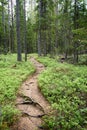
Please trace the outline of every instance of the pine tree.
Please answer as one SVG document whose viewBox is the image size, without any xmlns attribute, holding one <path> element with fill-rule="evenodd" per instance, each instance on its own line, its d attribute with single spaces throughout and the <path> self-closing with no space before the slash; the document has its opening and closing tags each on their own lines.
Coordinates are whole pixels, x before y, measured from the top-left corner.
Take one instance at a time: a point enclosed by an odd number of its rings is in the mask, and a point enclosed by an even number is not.
<svg viewBox="0 0 87 130">
<path fill-rule="evenodd" d="M 26 33 L 27 33 L 26 30 L 26 4 L 25 0 L 24 1 L 24 40 L 25 52 L 25 61 L 27 61 L 27 46 Z"/>
<path fill-rule="evenodd" d="M 17 59 L 18 61 L 22 61 L 21 48 L 20 35 L 20 0 L 16 0 L 16 20 L 17 34 Z"/>
</svg>

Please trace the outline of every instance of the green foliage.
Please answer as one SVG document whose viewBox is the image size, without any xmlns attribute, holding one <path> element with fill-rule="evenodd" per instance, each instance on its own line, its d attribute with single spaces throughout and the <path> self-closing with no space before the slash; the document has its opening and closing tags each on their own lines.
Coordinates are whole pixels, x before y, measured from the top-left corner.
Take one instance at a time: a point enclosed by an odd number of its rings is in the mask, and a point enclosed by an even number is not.
<svg viewBox="0 0 87 130">
<path fill-rule="evenodd" d="M 15 55 L 11 54 L 13 55 L 0 55 L 0 69 L 1 67 L 0 76 L 0 114 L 1 112 L 0 119 L 1 117 L 0 122 L 0 129 L 2 128 L 4 130 L 4 129 L 6 130 L 8 126 L 9 125 L 13 123 L 15 121 L 16 121 L 17 114 L 19 114 L 18 110 L 16 110 L 14 106 L 14 102 L 16 98 L 18 89 L 24 80 L 35 71 L 35 69 L 30 62 L 17 62 L 16 59 L 16 55 L 14 54 Z"/>
<path fill-rule="evenodd" d="M 35 26 L 31 20 L 29 19 L 28 18 L 27 25 L 27 50 L 29 53 L 33 53 L 31 52 L 35 53 L 36 51 L 36 39 Z"/>
<path fill-rule="evenodd" d="M 45 67 L 52 67 L 58 65 L 58 63 L 54 61 L 57 61 L 54 59 L 52 59 L 48 57 L 43 57 L 45 58 L 41 57 L 38 57 L 37 60 L 45 65 Z"/>
<path fill-rule="evenodd" d="M 13 122 L 17 120 L 17 115 L 20 114 L 18 110 L 12 105 L 10 104 L 11 105 L 7 105 L 3 107 L 2 108 L 2 122 L 4 122 L 8 124 L 12 124 Z M 13 119 L 13 117 L 14 117 L 14 118 Z"/>
<path fill-rule="evenodd" d="M 20 112 L 13 106 L 15 105 L 10 104 L 8 105 L 7 103 L 5 106 L 4 104 L 1 108 L 0 106 L 0 130 L 9 130 L 9 125 L 13 125 L 11 124 L 17 121 L 18 117 L 20 117 L 19 114 L 20 116 Z"/>
<path fill-rule="evenodd" d="M 40 75 L 38 80 L 40 88 L 42 92 L 47 99 L 51 104 L 54 110 L 54 114 L 48 117 L 45 117 L 45 129 L 50 130 L 86 130 L 87 128 L 87 67 L 85 66 L 76 66 L 64 63 L 63 64 L 59 63 L 52 59 L 48 58 L 39 58 L 39 62 L 40 60 L 46 67 L 47 65 L 47 69 L 41 74 Z"/>
</svg>

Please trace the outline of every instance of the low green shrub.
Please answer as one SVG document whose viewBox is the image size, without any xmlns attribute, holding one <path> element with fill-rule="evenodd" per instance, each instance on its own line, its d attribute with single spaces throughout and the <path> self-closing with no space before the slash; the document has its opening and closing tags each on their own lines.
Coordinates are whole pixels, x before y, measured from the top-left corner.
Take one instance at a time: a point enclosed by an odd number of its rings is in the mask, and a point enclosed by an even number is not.
<svg viewBox="0 0 87 130">
<path fill-rule="evenodd" d="M 14 102 L 16 98 L 17 94 L 17 92 L 19 88 L 22 83 L 27 77 L 28 76 L 32 74 L 33 72 L 34 74 L 35 69 L 33 65 L 28 61 L 27 62 L 21 61 L 23 62 L 17 62 L 16 59 L 16 55 L 14 54 L 10 54 L 12 55 L 0 55 L 0 69 L 1 67 L 0 72 L 0 108 L 1 112 L 0 121 L 0 130 L 8 130 L 8 126 L 14 122 L 16 117 L 17 117 L 17 114 L 19 114 L 18 110 L 16 110 Z"/>
<path fill-rule="evenodd" d="M 44 125 L 45 129 L 50 130 L 87 130 L 87 66 L 76 66 L 65 63 L 62 64 L 57 62 L 53 59 L 47 58 L 39 58 L 38 60 L 44 64 L 47 68 L 46 69 L 43 73 L 41 73 L 38 79 L 38 83 L 41 90 L 44 95 L 51 104 L 54 110 L 54 114 L 49 116 L 50 117 L 46 116 L 44 119 L 45 123 Z"/>
</svg>

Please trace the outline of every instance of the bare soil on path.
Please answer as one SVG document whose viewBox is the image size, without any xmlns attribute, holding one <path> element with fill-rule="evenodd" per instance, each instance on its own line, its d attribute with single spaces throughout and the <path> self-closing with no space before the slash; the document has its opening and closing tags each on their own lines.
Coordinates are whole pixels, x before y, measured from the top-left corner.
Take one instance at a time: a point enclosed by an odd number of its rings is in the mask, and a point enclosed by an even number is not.
<svg viewBox="0 0 87 130">
<path fill-rule="evenodd" d="M 36 72 L 23 83 L 19 91 L 19 94 L 16 101 L 17 107 L 23 114 L 22 115 L 16 125 L 10 130 L 39 130 L 43 129 L 42 124 L 43 121 L 42 118 L 45 114 L 48 114 L 50 110 L 50 106 L 46 99 L 44 97 L 41 93 L 39 87 L 38 89 L 38 84 L 37 79 L 39 74 L 45 69 L 43 65 L 35 60 L 32 56 L 30 59 L 30 60 L 34 65 L 36 68 Z"/>
</svg>

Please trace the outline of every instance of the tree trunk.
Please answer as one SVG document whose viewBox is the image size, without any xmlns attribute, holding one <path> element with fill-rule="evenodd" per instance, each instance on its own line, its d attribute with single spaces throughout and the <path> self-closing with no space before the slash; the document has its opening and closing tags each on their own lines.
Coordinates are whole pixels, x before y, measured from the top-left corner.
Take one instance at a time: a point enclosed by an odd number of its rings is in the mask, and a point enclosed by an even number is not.
<svg viewBox="0 0 87 130">
<path fill-rule="evenodd" d="M 39 0 L 39 21 L 38 25 L 39 23 L 38 30 L 38 55 L 41 56 L 41 0 Z"/>
<path fill-rule="evenodd" d="M 21 49 L 20 36 L 20 0 L 16 0 L 16 21 L 17 35 L 17 59 L 18 61 L 22 61 Z"/>
<path fill-rule="evenodd" d="M 67 53 L 69 42 L 67 41 L 69 41 L 67 37 L 68 35 L 68 28 L 69 24 L 68 26 L 69 21 L 68 16 L 68 0 L 65 1 L 64 10 L 64 18 L 65 16 L 64 22 L 65 26 L 64 24 L 64 45 L 65 49 L 64 47 L 65 51 L 65 60 L 67 60 L 67 56 L 68 52 Z"/>
<path fill-rule="evenodd" d="M 58 47 L 58 17 L 57 19 L 58 15 L 58 12 L 59 14 L 58 9 L 58 4 L 57 0 L 55 0 L 56 5 L 55 10 L 56 17 L 55 24 L 55 34 L 56 32 L 55 37 L 56 37 L 55 40 L 55 46 L 57 50 Z M 56 52 L 57 54 L 57 51 Z"/>
<path fill-rule="evenodd" d="M 79 1 L 75 0 L 74 3 L 74 29 L 78 29 L 78 21 L 77 23 L 78 17 L 78 6 L 77 8 L 78 4 L 77 6 L 78 2 Z M 75 40 L 74 45 L 74 63 L 77 63 L 78 61 L 78 48 L 77 50 L 78 46 L 78 44 Z"/>
<path fill-rule="evenodd" d="M 26 8 L 26 4 L 25 0 L 24 1 L 24 40 L 25 52 L 25 61 L 27 61 L 27 47 L 26 34 L 26 10 L 25 6 Z"/>
<path fill-rule="evenodd" d="M 11 51 L 14 52 L 14 23 L 13 19 L 14 21 L 13 16 L 13 1 L 11 0 L 11 18 L 12 22 L 11 31 Z"/>
<path fill-rule="evenodd" d="M 11 52 L 11 45 L 10 32 L 10 9 L 9 4 L 9 0 L 8 1 L 8 35 L 9 47 L 9 52 Z"/>
<path fill-rule="evenodd" d="M 5 19 L 4 6 L 4 0 L 3 1 L 2 3 L 1 1 L 2 5 L 2 20 L 3 32 L 4 36 L 3 37 L 4 51 L 4 54 L 7 54 L 7 47 L 5 37 L 6 32 L 5 27 Z"/>
<path fill-rule="evenodd" d="M 46 26 L 43 33 L 44 33 L 43 41 L 44 47 L 44 56 L 46 56 L 47 52 L 47 45 L 46 32 Z"/>
</svg>

